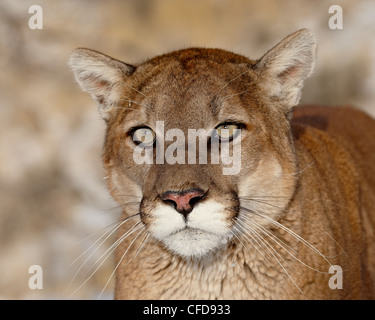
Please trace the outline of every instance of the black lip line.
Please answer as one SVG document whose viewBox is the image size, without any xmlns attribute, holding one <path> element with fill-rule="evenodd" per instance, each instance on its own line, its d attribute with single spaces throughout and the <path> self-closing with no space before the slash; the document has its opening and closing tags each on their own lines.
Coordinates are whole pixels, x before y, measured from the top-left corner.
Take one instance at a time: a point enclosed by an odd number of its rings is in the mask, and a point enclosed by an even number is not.
<svg viewBox="0 0 375 320">
<path fill-rule="evenodd" d="M 185 226 L 185 227 L 173 232 L 174 233 L 170 233 L 170 234 L 164 238 L 167 238 L 171 236 L 175 235 L 182 231 L 187 230 L 194 230 L 202 232 L 208 234 L 217 236 L 221 236 L 221 234 L 219 234 L 211 232 L 198 228 L 193 228 L 186 225 Z"/>
</svg>

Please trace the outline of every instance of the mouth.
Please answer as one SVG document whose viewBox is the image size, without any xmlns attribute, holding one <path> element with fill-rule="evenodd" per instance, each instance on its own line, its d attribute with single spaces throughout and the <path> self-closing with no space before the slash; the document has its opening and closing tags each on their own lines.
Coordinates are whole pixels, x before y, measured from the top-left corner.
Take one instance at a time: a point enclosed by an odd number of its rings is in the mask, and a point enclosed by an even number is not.
<svg viewBox="0 0 375 320">
<path fill-rule="evenodd" d="M 185 234 L 197 234 L 202 233 L 214 235 L 218 235 L 219 234 L 209 231 L 205 230 L 200 228 L 192 227 L 187 224 L 183 228 L 176 230 L 167 236 L 173 236 L 181 232 L 182 232 Z"/>
<path fill-rule="evenodd" d="M 162 241 L 169 250 L 178 255 L 184 258 L 202 258 L 206 256 L 210 253 L 214 253 L 218 251 L 221 247 L 225 246 L 232 237 L 232 233 L 228 233 L 224 235 L 206 231 L 201 229 L 186 226 L 184 228 L 174 232 L 162 240 Z"/>
<path fill-rule="evenodd" d="M 173 253 L 182 257 L 197 258 L 201 258 L 211 253 L 216 252 L 221 248 L 226 245 L 233 236 L 232 224 L 228 221 L 227 216 L 226 207 L 219 203 L 211 200 L 201 204 L 195 208 L 189 215 L 188 220 L 169 206 L 158 206 L 154 209 L 152 217 L 153 219 L 148 225 L 150 231 L 152 236 L 164 244 L 165 248 Z"/>
</svg>

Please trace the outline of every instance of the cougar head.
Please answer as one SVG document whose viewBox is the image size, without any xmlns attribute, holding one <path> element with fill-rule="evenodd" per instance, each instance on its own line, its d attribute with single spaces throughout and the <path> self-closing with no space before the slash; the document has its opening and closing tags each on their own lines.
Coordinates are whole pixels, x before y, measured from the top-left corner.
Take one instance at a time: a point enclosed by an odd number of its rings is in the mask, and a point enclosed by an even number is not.
<svg viewBox="0 0 375 320">
<path fill-rule="evenodd" d="M 142 222 L 151 236 L 159 241 L 172 252 L 185 258 L 201 258 L 226 246 L 237 237 L 239 219 L 251 219 L 267 226 L 268 220 L 282 214 L 293 195 L 296 183 L 296 162 L 289 122 L 293 108 L 298 103 L 304 79 L 310 75 L 314 67 L 316 46 L 314 36 L 307 30 L 301 30 L 284 39 L 257 61 L 221 49 L 190 48 L 165 54 L 136 65 L 131 65 L 92 50 L 80 48 L 71 53 L 70 63 L 77 81 L 98 103 L 100 112 L 107 124 L 103 158 L 108 173 L 110 193 L 120 205 L 138 199 L 136 207 L 132 211 L 124 205 L 124 217 L 139 213 Z"/>
</svg>

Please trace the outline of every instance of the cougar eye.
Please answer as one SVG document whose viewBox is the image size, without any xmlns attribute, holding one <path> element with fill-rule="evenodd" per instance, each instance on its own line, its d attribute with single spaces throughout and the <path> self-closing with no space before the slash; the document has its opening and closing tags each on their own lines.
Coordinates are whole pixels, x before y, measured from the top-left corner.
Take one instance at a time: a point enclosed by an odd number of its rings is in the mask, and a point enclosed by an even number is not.
<svg viewBox="0 0 375 320">
<path fill-rule="evenodd" d="M 134 130 L 132 134 L 133 140 L 136 144 L 141 144 L 141 143 L 145 146 L 149 146 L 153 144 L 155 140 L 156 136 L 154 131 L 151 129 L 147 127 L 141 127 L 143 128 L 138 128 Z"/>
<path fill-rule="evenodd" d="M 234 139 L 240 131 L 236 131 L 242 127 L 238 124 L 229 123 L 225 123 L 220 125 L 215 128 L 216 134 L 219 138 L 221 140 L 226 141 L 230 141 Z"/>
</svg>

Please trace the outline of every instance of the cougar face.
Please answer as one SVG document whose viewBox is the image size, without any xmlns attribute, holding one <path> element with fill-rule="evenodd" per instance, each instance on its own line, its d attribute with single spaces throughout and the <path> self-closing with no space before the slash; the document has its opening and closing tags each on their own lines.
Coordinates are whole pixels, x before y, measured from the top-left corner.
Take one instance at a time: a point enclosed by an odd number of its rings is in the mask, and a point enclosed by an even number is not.
<svg viewBox="0 0 375 320">
<path fill-rule="evenodd" d="M 251 219 L 267 224 L 267 217 L 274 218 L 284 210 L 293 194 L 295 186 L 294 174 L 296 167 L 289 123 L 289 114 L 299 97 L 299 90 L 303 79 L 311 73 L 315 45 L 297 49 L 287 44 L 303 37 L 311 40 L 311 35 L 305 30 L 285 40 L 282 46 L 276 47 L 257 62 L 224 50 L 196 48 L 177 51 L 157 57 L 135 66 L 124 63 L 89 49 L 75 49 L 70 62 L 80 85 L 98 101 L 101 114 L 108 124 L 104 152 L 104 161 L 109 177 L 109 185 L 112 195 L 120 205 L 138 199 L 137 204 L 131 208 L 125 206 L 124 217 L 138 212 L 149 234 L 171 252 L 186 258 L 202 258 L 227 246 L 237 235 L 236 220 L 252 211 Z M 292 55 L 290 50 L 301 51 L 305 58 L 281 70 L 278 65 L 280 60 Z M 262 217 L 256 212 L 261 212 L 267 215 Z M 227 149 L 227 157 L 221 157 Z"/>
<path fill-rule="evenodd" d="M 298 107 L 293 114 L 294 107 L 298 104 L 304 80 L 311 74 L 315 63 L 316 40 L 309 30 L 300 30 L 285 38 L 258 60 L 250 60 L 242 56 L 219 49 L 192 48 L 173 52 L 156 57 L 137 65 L 131 65 L 89 49 L 76 49 L 69 60 L 78 82 L 98 102 L 99 110 L 107 125 L 103 156 L 109 189 L 113 197 L 123 209 L 122 218 L 113 228 L 118 231 L 117 241 L 107 250 L 116 249 L 116 282 L 115 299 L 338 299 L 369 298 L 374 296 L 374 182 L 374 120 L 354 108 Z M 331 266 L 344 271 L 344 286 L 339 291 L 332 281 Z"/>
</svg>

